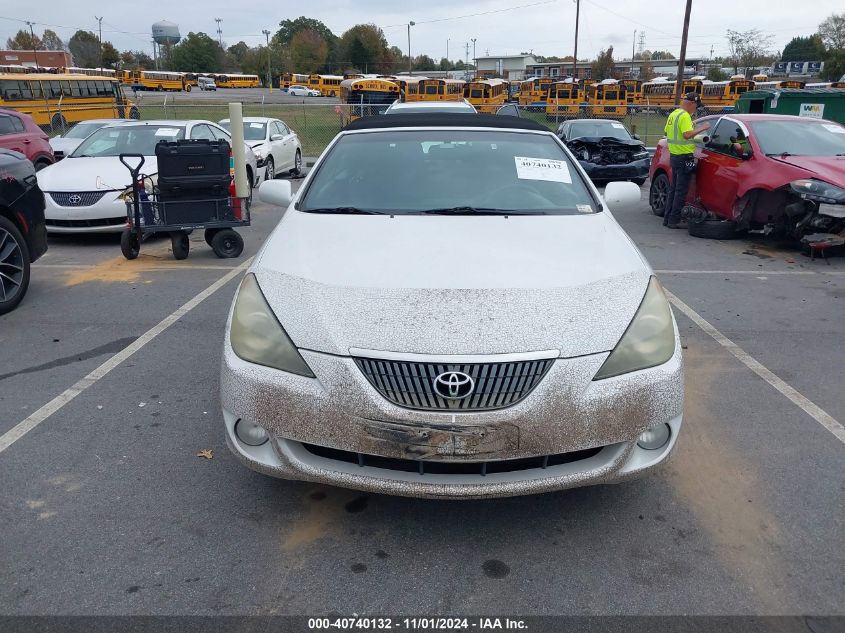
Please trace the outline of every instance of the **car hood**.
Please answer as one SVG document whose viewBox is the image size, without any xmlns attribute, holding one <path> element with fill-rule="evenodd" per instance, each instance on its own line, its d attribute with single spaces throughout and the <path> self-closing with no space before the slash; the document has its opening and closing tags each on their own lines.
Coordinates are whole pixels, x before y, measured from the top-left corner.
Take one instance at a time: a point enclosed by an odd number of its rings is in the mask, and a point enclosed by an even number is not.
<svg viewBox="0 0 845 633">
<path fill-rule="evenodd" d="M 43 191 L 50 192 L 75 191 L 122 190 L 130 186 L 132 181 L 129 170 L 120 161 L 118 157 L 100 157 L 86 158 L 66 158 L 39 171 L 37 175 L 39 186 Z M 151 175 L 157 173 L 157 164 L 155 156 L 147 156 L 141 170 L 143 175 Z"/>
<path fill-rule="evenodd" d="M 612 351 L 629 324 L 644 295 L 652 271 L 609 213 L 572 216 L 454 216 L 354 216 L 310 214 L 289 210 L 252 267 L 269 304 L 298 348 L 346 356 L 353 349 L 430 354 L 489 354 L 557 350 L 563 358 Z"/>
<path fill-rule="evenodd" d="M 634 148 L 643 147 L 644 145 L 641 141 L 633 139 L 620 139 L 613 137 L 577 137 L 566 140 L 567 143 L 593 144 L 598 145 L 616 145 L 622 147 L 629 147 Z"/>
<path fill-rule="evenodd" d="M 774 156 L 770 157 L 777 162 L 811 172 L 812 177 L 818 178 L 827 182 L 841 187 L 845 187 L 845 157 L 795 156 L 780 157 Z M 807 177 L 798 175 L 794 178 Z"/>
<path fill-rule="evenodd" d="M 62 152 L 66 155 L 68 154 L 78 147 L 84 139 L 64 138 L 53 138 L 49 139 L 49 144 L 55 152 Z"/>
</svg>

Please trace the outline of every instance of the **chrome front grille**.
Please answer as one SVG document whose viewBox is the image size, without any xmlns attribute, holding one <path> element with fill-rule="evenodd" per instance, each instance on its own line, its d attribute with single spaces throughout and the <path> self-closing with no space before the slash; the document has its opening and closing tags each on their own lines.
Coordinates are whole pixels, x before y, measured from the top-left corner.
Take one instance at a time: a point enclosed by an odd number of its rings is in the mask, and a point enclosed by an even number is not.
<svg viewBox="0 0 845 633">
<path fill-rule="evenodd" d="M 107 192 L 105 191 L 94 191 L 92 192 L 50 192 L 49 194 L 52 199 L 57 205 L 65 207 L 82 207 L 91 206 L 98 202 Z"/>
<path fill-rule="evenodd" d="M 509 407 L 524 399 L 540 382 L 553 363 L 553 359 L 529 360 L 497 363 L 455 364 L 412 362 L 366 358 L 354 358 L 356 364 L 376 390 L 390 402 L 403 407 L 425 410 L 482 411 Z M 471 377 L 475 387 L 471 394 L 461 399 L 447 399 L 435 391 L 435 378 L 449 372 L 461 372 Z"/>
</svg>

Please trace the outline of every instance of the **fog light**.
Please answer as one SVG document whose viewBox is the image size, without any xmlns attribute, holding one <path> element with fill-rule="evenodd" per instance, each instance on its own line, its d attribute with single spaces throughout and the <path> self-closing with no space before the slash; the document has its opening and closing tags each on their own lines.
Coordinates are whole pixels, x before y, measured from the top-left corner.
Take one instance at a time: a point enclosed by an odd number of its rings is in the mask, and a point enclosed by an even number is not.
<svg viewBox="0 0 845 633">
<path fill-rule="evenodd" d="M 235 423 L 234 431 L 237 438 L 244 444 L 256 447 L 262 445 L 268 441 L 269 436 L 266 430 L 260 426 L 251 422 L 241 419 Z"/>
<path fill-rule="evenodd" d="M 666 445 L 671 435 L 671 430 L 668 424 L 660 424 L 642 433 L 637 442 L 638 446 L 647 450 L 656 450 L 661 448 Z"/>
</svg>

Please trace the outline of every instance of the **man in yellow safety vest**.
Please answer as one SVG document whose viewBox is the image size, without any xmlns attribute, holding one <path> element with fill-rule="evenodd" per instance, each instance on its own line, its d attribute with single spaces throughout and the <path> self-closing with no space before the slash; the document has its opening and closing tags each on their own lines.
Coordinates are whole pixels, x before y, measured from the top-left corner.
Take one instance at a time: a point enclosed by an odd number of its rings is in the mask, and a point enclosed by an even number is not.
<svg viewBox="0 0 845 633">
<path fill-rule="evenodd" d="M 680 106 L 669 115 L 664 131 L 666 136 L 670 155 L 671 180 L 664 208 L 664 226 L 671 228 L 687 228 L 682 224 L 680 214 L 685 203 L 691 178 L 695 171 L 694 144 L 693 138 L 710 127 L 707 122 L 696 128 L 694 127 L 691 115 L 695 113 L 700 100 L 696 93 L 688 93 L 681 98 Z"/>
</svg>

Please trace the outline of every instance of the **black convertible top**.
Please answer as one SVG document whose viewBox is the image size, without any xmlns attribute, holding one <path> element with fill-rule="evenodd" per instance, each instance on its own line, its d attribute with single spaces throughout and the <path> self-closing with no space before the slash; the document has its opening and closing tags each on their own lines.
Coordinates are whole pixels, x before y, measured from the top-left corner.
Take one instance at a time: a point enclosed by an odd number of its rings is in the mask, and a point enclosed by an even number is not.
<svg viewBox="0 0 845 633">
<path fill-rule="evenodd" d="M 456 127 L 497 128 L 542 131 L 552 131 L 531 120 L 512 116 L 479 114 L 426 113 L 428 114 L 414 114 L 380 115 L 365 117 L 348 124 L 343 131 L 371 129 L 415 127 Z"/>
</svg>

